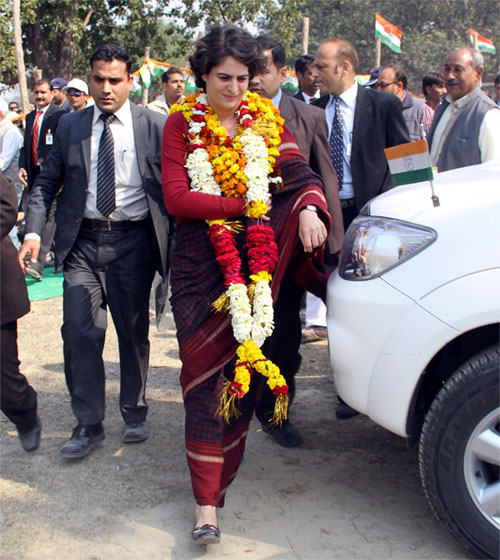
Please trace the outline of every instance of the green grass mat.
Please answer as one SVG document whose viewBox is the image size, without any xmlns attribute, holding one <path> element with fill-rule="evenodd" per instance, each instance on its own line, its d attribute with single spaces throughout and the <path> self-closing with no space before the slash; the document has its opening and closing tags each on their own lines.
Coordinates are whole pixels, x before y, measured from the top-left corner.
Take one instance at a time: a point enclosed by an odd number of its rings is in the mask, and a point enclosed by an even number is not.
<svg viewBox="0 0 500 560">
<path fill-rule="evenodd" d="M 58 274 L 54 274 L 54 268 L 45 268 L 44 270 L 43 281 L 38 281 L 27 275 L 25 275 L 28 292 L 30 301 L 42 300 L 62 296 L 63 290 L 63 276 L 62 272 Z"/>
</svg>

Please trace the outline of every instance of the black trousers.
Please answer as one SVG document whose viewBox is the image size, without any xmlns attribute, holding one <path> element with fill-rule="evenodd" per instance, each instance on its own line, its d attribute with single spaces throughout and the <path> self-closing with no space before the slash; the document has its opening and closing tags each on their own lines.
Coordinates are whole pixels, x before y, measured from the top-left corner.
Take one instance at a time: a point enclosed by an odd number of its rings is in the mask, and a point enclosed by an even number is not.
<svg viewBox="0 0 500 560">
<path fill-rule="evenodd" d="M 300 318 L 300 309 L 302 300 L 304 296 L 304 290 L 296 285 L 293 280 L 285 275 L 282 282 L 274 310 L 275 327 L 272 335 L 263 348 L 265 355 L 279 367 L 282 374 L 285 378 L 289 387 L 290 404 L 293 400 L 295 391 L 295 376 L 300 367 L 301 362 L 300 349 L 302 328 Z M 256 411 L 256 417 L 261 423 L 266 424 L 271 420 L 274 411 L 275 397 L 262 379 L 261 384 L 259 401 Z M 358 213 L 357 208 L 352 206 L 342 209 L 345 232 Z"/>
<path fill-rule="evenodd" d="M 1 410 L 16 426 L 20 433 L 26 433 L 35 427 L 37 422 L 37 393 L 29 384 L 26 378 L 19 370 L 20 362 L 18 358 L 17 335 L 17 320 L 1 326 L 0 339 L 1 346 L 0 361 L 0 371 L 1 381 L 0 390 Z"/>
<path fill-rule="evenodd" d="M 146 380 L 149 362 L 149 298 L 155 267 L 151 229 L 146 226 L 140 229 L 116 230 L 101 232 L 82 227 L 75 243 L 64 264 L 63 325 L 61 330 L 63 338 L 66 382 L 71 396 L 73 411 L 80 424 L 95 424 L 102 421 L 105 415 L 105 369 L 102 355 L 107 324 L 107 307 L 109 307 L 118 337 L 120 364 L 120 408 L 123 418 L 127 423 L 145 419 L 148 409 L 145 397 Z"/>
<path fill-rule="evenodd" d="M 299 351 L 302 334 L 302 327 L 300 317 L 300 308 L 305 291 L 294 283 L 286 274 L 282 281 L 274 310 L 275 327 L 272 335 L 266 342 L 263 348 L 264 355 L 278 366 L 289 387 L 290 405 L 293 400 L 295 393 L 295 375 L 300 367 L 301 359 Z M 261 423 L 266 424 L 272 419 L 275 403 L 275 397 L 265 382 L 266 380 L 262 377 L 259 400 L 256 410 L 256 417 Z"/>
</svg>

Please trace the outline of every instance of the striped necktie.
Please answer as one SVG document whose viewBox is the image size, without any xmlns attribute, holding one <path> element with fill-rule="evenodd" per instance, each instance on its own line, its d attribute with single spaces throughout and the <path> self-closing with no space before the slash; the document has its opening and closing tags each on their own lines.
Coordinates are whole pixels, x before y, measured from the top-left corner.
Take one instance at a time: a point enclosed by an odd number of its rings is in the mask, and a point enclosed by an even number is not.
<svg viewBox="0 0 500 560">
<path fill-rule="evenodd" d="M 100 117 L 104 125 L 102 133 L 100 138 L 98 150 L 97 183 L 97 200 L 96 205 L 98 210 L 103 216 L 108 217 L 116 207 L 115 196 L 115 174 L 114 143 L 112 133 L 110 128 L 110 124 L 116 117 L 112 114 L 101 113 Z"/>
<path fill-rule="evenodd" d="M 39 164 L 37 150 L 39 134 L 40 124 L 40 119 L 43 112 L 42 110 L 38 110 L 36 114 L 34 123 L 32 131 L 32 161 L 34 166 L 37 166 Z"/>
<path fill-rule="evenodd" d="M 339 190 L 341 190 L 343 185 L 343 121 L 340 109 L 340 97 L 336 96 L 335 99 L 335 112 L 332 124 L 331 132 L 329 137 L 330 155 L 338 180 Z"/>
</svg>

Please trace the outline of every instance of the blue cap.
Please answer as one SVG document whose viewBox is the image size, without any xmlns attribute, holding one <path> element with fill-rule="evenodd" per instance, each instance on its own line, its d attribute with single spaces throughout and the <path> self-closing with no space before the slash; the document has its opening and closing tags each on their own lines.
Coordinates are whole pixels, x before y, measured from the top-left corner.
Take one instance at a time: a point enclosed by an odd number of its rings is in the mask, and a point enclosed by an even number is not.
<svg viewBox="0 0 500 560">
<path fill-rule="evenodd" d="M 62 89 L 67 85 L 67 81 L 63 78 L 61 77 L 57 77 L 53 79 L 52 79 L 50 83 L 50 85 L 51 89 Z"/>
</svg>

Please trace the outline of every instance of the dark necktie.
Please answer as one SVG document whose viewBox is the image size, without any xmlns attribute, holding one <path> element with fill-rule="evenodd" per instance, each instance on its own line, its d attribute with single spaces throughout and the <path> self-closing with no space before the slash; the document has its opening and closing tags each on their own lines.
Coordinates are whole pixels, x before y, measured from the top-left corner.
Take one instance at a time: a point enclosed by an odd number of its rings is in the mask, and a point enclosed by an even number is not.
<svg viewBox="0 0 500 560">
<path fill-rule="evenodd" d="M 339 190 L 342 190 L 343 180 L 343 122 L 340 107 L 340 97 L 336 96 L 335 99 L 335 112 L 329 139 L 330 155 L 338 180 Z"/>
<path fill-rule="evenodd" d="M 36 114 L 34 123 L 32 131 L 32 161 L 34 166 L 38 166 L 38 156 L 37 149 L 39 133 L 40 123 L 40 119 L 43 111 L 39 110 Z"/>
<path fill-rule="evenodd" d="M 102 119 L 104 127 L 100 139 L 98 151 L 97 182 L 97 208 L 103 216 L 108 217 L 116 207 L 115 198 L 115 172 L 114 149 L 114 143 L 112 133 L 110 128 L 110 124 L 116 117 L 112 114 L 101 113 L 100 118 Z"/>
</svg>

